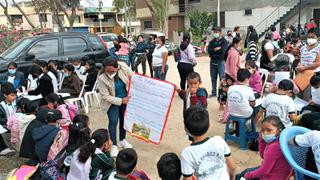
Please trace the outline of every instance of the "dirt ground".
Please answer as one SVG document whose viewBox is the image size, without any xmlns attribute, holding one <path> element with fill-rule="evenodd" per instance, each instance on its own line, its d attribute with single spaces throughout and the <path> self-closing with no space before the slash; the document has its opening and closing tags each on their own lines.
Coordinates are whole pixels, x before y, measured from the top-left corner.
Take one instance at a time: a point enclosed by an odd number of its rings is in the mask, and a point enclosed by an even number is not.
<svg viewBox="0 0 320 180">
<path fill-rule="evenodd" d="M 133 137 L 128 136 L 128 141 L 133 144 L 134 147 L 138 154 L 138 162 L 137 169 L 145 171 L 151 179 L 159 179 L 156 166 L 157 161 L 158 161 L 163 153 L 172 152 L 179 154 L 184 148 L 190 144 L 184 130 L 182 112 L 183 103 L 176 93 L 171 108 L 167 125 L 165 129 L 163 140 L 160 145 L 149 144 Z M 238 172 L 241 172 L 243 169 L 256 166 L 260 164 L 260 159 L 257 152 L 253 152 L 248 150 L 242 152 L 239 148 L 240 145 L 229 142 L 232 154 L 238 168 Z M 224 136 L 225 125 L 217 122 L 223 111 L 218 107 L 220 107 L 215 97 L 211 98 L 208 98 L 208 109 L 210 116 L 210 128 L 208 132 L 209 136 Z M 200 73 L 202 78 L 202 87 L 206 88 L 209 94 L 211 91 L 211 85 L 209 67 L 209 58 L 205 56 L 198 58 L 198 64 L 195 68 L 195 71 Z M 99 107 L 97 105 L 93 105 L 90 109 L 89 115 L 91 123 L 90 125 L 93 130 L 100 128 L 107 128 L 106 114 L 100 111 Z M 0 174 L 4 175 L 17 166 L 22 161 L 18 158 L 14 157 L 0 157 Z M 170 56 L 168 61 L 169 69 L 167 76 L 167 80 L 172 83 L 179 85 L 180 80 L 176 65 L 172 56 Z M 149 74 L 148 68 L 146 73 Z M 141 73 L 141 66 L 140 71 Z"/>
</svg>

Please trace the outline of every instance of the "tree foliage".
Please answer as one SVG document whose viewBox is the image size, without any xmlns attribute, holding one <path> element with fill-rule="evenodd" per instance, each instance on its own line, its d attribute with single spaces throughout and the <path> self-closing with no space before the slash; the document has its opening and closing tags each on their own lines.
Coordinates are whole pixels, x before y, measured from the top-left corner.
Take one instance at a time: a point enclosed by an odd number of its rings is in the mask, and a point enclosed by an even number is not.
<svg viewBox="0 0 320 180">
<path fill-rule="evenodd" d="M 189 31 L 191 31 L 193 35 L 202 37 L 201 36 L 206 32 L 207 32 L 208 27 L 213 24 L 214 15 L 205 11 L 194 10 L 189 13 L 187 13 L 187 16 L 190 20 L 190 27 Z"/>
<path fill-rule="evenodd" d="M 133 18 L 136 17 L 136 1 L 134 0 L 128 0 L 128 2 L 127 6 L 129 7 L 128 12 L 129 17 Z M 113 2 L 114 10 L 119 13 L 120 12 L 121 12 L 125 9 L 125 5 L 124 0 L 113 0 Z"/>
<path fill-rule="evenodd" d="M 8 27 L 4 25 L 0 25 L 0 53 L 1 53 L 12 45 L 16 42 L 23 38 L 27 36 L 27 34 L 22 30 L 24 29 L 17 29 L 10 27 Z"/>
</svg>

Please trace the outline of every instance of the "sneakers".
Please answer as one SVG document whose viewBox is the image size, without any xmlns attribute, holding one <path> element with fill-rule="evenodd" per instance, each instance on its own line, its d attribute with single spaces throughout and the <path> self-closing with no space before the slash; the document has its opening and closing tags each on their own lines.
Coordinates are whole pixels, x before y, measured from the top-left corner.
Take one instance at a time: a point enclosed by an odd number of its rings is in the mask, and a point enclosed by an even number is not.
<svg viewBox="0 0 320 180">
<path fill-rule="evenodd" d="M 111 149 L 110 155 L 112 156 L 110 157 L 117 157 L 119 150 L 118 152 L 118 147 L 114 145 L 113 145 Z"/>
<path fill-rule="evenodd" d="M 0 152 L 0 156 L 3 156 L 10 155 L 14 154 L 15 150 L 14 150 L 7 148 L 5 149 Z"/>
<path fill-rule="evenodd" d="M 133 146 L 124 139 L 125 140 L 120 141 L 120 147 L 125 148 L 132 148 Z"/>
</svg>

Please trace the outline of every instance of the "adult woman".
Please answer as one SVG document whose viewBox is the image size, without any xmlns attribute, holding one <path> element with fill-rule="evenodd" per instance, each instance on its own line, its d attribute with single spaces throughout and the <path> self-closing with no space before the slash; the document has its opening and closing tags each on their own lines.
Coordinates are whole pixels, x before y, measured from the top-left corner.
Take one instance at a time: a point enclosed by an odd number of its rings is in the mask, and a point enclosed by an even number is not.
<svg viewBox="0 0 320 180">
<path fill-rule="evenodd" d="M 74 66 L 71 64 L 66 64 L 64 67 L 64 78 L 61 87 L 62 88 L 58 91 L 61 93 L 70 93 L 72 97 L 78 97 L 81 90 L 81 84 L 80 80 L 74 71 Z"/>
<path fill-rule="evenodd" d="M 189 73 L 194 72 L 194 71 L 193 67 L 197 64 L 195 54 L 195 52 L 192 45 L 190 43 L 190 34 L 188 33 L 184 33 L 183 38 L 183 40 L 180 45 L 180 49 L 181 59 L 177 65 L 180 77 L 180 88 L 183 90 L 185 90 L 187 75 L 188 77 Z"/>
<path fill-rule="evenodd" d="M 86 75 L 87 73 L 87 78 L 86 80 L 84 89 L 88 92 L 88 91 L 92 91 L 97 78 L 98 72 L 96 69 L 95 62 L 94 60 L 88 60 L 85 65 L 86 70 L 85 73 Z"/>
<path fill-rule="evenodd" d="M 320 45 L 318 42 L 319 30 L 314 28 L 313 28 L 308 31 L 307 36 L 308 36 L 307 40 L 307 44 L 301 48 L 301 52 L 300 63 L 296 69 L 297 73 L 302 73 L 307 70 L 312 70 L 316 73 L 320 73 Z M 311 95 L 311 90 L 310 86 L 304 90 L 302 94 L 302 98 L 305 100 L 309 100 Z"/>
<path fill-rule="evenodd" d="M 24 81 L 24 74 L 22 72 L 18 71 L 17 70 L 17 64 L 14 62 L 12 62 L 8 64 L 7 69 L 8 67 L 8 72 L 5 73 L 0 76 L 0 81 L 1 85 L 5 84 L 5 83 L 9 82 L 13 85 L 15 89 L 18 89 L 23 85 Z"/>
<path fill-rule="evenodd" d="M 242 40 L 238 37 L 235 38 L 234 37 L 231 45 L 230 45 L 228 50 L 227 53 L 225 68 L 225 73 L 226 79 L 229 85 L 230 85 L 237 80 L 237 73 L 238 69 L 240 69 L 241 60 L 239 51 L 237 50 L 240 46 L 240 41 Z"/>
<path fill-rule="evenodd" d="M 273 44 L 273 33 L 271 32 L 267 32 L 265 36 L 265 40 L 262 42 L 262 46 L 261 48 L 262 54 L 260 62 L 260 68 L 267 69 L 269 71 L 271 71 L 269 64 L 271 61 L 272 57 L 276 55 L 276 48 Z"/>
<path fill-rule="evenodd" d="M 126 136 L 126 132 L 124 129 L 124 113 L 126 109 L 126 106 L 129 100 L 127 93 L 130 77 L 134 74 L 126 64 L 113 59 L 107 59 L 103 64 L 103 72 L 98 78 L 97 87 L 100 93 L 101 97 L 101 107 L 103 111 L 107 112 L 107 116 L 109 120 L 108 128 L 110 132 L 110 136 L 113 143 L 111 151 L 111 156 L 116 157 L 118 153 L 117 140 L 117 131 L 116 129 L 118 124 L 118 120 L 120 121 L 119 126 L 120 146 L 126 148 L 130 148 L 133 146 L 125 140 Z"/>
<path fill-rule="evenodd" d="M 154 73 L 154 77 L 159 79 L 164 80 L 166 79 L 166 74 L 169 68 L 167 64 L 168 55 L 168 51 L 164 44 L 165 44 L 165 36 L 160 36 L 156 38 L 156 47 L 152 55 L 153 57 L 153 63 L 152 61 Z"/>
<path fill-rule="evenodd" d="M 57 74 L 55 74 L 56 70 L 55 72 L 54 70 L 51 65 L 50 67 L 48 64 L 48 62 L 42 60 L 42 62 L 41 60 L 38 64 L 42 69 L 42 71 L 48 75 L 49 76 L 50 76 L 53 86 L 54 90 L 54 93 L 57 93 L 58 91 L 58 85 Z"/>
</svg>

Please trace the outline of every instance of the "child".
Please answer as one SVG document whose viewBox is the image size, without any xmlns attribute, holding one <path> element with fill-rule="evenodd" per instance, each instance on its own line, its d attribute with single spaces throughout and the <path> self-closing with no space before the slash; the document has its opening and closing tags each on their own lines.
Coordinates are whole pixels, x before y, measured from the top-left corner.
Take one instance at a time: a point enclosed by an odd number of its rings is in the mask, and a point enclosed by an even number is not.
<svg viewBox="0 0 320 180">
<path fill-rule="evenodd" d="M 320 74 L 317 74 L 313 76 L 312 77 L 310 80 L 310 84 L 312 88 L 311 89 L 311 94 L 312 98 L 310 103 L 306 106 L 302 108 L 301 113 L 301 114 L 317 112 L 320 112 Z"/>
<path fill-rule="evenodd" d="M 200 106 L 206 109 L 207 107 L 207 97 L 208 95 L 205 89 L 200 87 L 202 82 L 201 79 L 200 74 L 196 72 L 192 72 L 187 76 L 188 87 L 187 91 L 186 91 L 179 89 L 176 85 L 176 90 L 179 94 L 179 97 L 184 100 L 183 112 L 187 111 L 185 110 L 187 109 L 194 106 Z"/>
<path fill-rule="evenodd" d="M 86 70 L 84 66 L 81 65 L 82 63 L 80 59 L 75 59 L 71 61 L 73 65 L 75 73 L 79 76 L 79 75 L 83 75 L 85 71 Z"/>
<path fill-rule="evenodd" d="M 87 76 L 84 89 L 85 89 L 86 93 L 87 92 L 95 90 L 93 89 L 97 79 L 98 74 L 98 70 L 96 68 L 95 61 L 93 60 L 88 60 L 85 64 L 85 66 L 86 70 L 84 74 L 87 75 Z"/>
<path fill-rule="evenodd" d="M 48 124 L 42 126 L 33 130 L 32 133 L 32 137 L 35 143 L 35 153 L 40 163 L 41 162 L 47 161 L 47 157 L 51 146 L 53 142 L 55 137 L 59 131 L 59 129 L 56 125 L 57 120 L 62 119 L 62 115 L 60 111 L 56 110 L 48 110 L 46 119 Z"/>
<path fill-rule="evenodd" d="M 72 180 L 85 179 L 105 179 L 114 168 L 113 164 L 113 160 L 110 155 L 110 150 L 112 146 L 112 143 L 110 139 L 108 129 L 98 129 L 93 133 L 90 141 L 89 141 L 74 152 L 73 156 L 78 158 L 72 158 L 69 172 L 66 178 Z"/>
<path fill-rule="evenodd" d="M 163 180 L 180 180 L 181 174 L 182 176 L 181 169 L 181 163 L 179 157 L 174 153 L 167 153 L 163 155 L 162 156 L 159 161 L 158 160 L 157 166 L 159 177 Z"/>
<path fill-rule="evenodd" d="M 3 128 L 7 129 L 7 123 L 8 119 L 11 115 L 15 114 L 17 109 L 16 106 L 16 89 L 14 89 L 14 86 L 10 83 L 8 82 L 1 86 L 1 91 L 4 97 L 4 100 L 0 102 L 0 124 Z M 1 134 L 0 139 L 0 155 L 6 155 L 14 152 L 13 147 L 12 147 L 10 142 L 11 136 L 9 132 L 6 132 Z"/>
<path fill-rule="evenodd" d="M 266 112 L 266 117 L 270 116 L 271 115 L 278 116 L 286 128 L 291 126 L 293 121 L 295 121 L 297 116 L 296 111 L 295 104 L 292 98 L 291 98 L 286 94 L 288 94 L 292 93 L 293 89 L 293 83 L 289 80 L 281 80 L 278 86 L 278 90 L 274 93 L 268 94 L 265 98 L 261 106 L 260 110 L 256 115 L 256 119 L 255 117 L 256 122 L 258 121 L 264 112 Z"/>
<path fill-rule="evenodd" d="M 236 168 L 231 155 L 230 149 L 222 137 L 218 136 L 212 137 L 210 138 L 206 135 L 209 128 L 209 117 L 208 112 L 204 109 L 200 107 L 190 107 L 186 112 L 184 118 L 184 123 L 187 134 L 193 138 L 192 146 L 187 147 L 182 151 L 181 156 L 181 169 L 184 179 L 185 180 L 191 180 L 194 174 L 198 180 L 203 180 L 224 179 L 222 180 L 234 179 L 235 172 Z"/>
<path fill-rule="evenodd" d="M 261 97 L 262 85 L 262 78 L 259 72 L 258 71 L 257 66 L 254 61 L 247 61 L 245 65 L 245 68 L 249 71 L 251 75 L 249 79 L 249 85 L 252 89 L 254 93 L 255 98 L 257 99 Z"/>
<path fill-rule="evenodd" d="M 251 75 L 249 71 L 246 69 L 239 69 L 237 73 L 237 84 L 229 87 L 228 94 L 228 98 L 227 103 L 228 101 L 229 111 L 230 115 L 238 117 L 249 118 L 253 115 L 253 109 L 255 105 L 255 98 L 253 90 L 248 86 L 249 84 L 249 79 Z"/>
<path fill-rule="evenodd" d="M 58 105 L 59 97 L 58 95 L 54 93 L 50 93 L 46 98 L 47 103 L 48 104 L 42 107 L 47 108 L 51 110 L 57 109 Z"/>
<path fill-rule="evenodd" d="M 72 97 L 78 97 L 80 93 L 81 89 L 81 84 L 80 80 L 76 74 L 74 73 L 75 69 L 74 66 L 70 65 L 71 64 L 66 64 L 64 67 L 64 78 L 61 87 L 62 88 L 58 91 L 61 93 L 70 93 Z"/>
<path fill-rule="evenodd" d="M 281 151 L 280 146 L 279 138 L 281 131 L 285 128 L 278 116 L 267 116 L 262 122 L 261 132 L 259 138 L 259 152 L 260 156 L 263 160 L 261 165 L 259 167 L 247 169 L 236 177 L 237 180 L 243 177 L 246 179 L 250 179 L 271 180 L 283 180 L 287 178 L 291 172 L 291 167 L 286 160 Z"/>
</svg>

